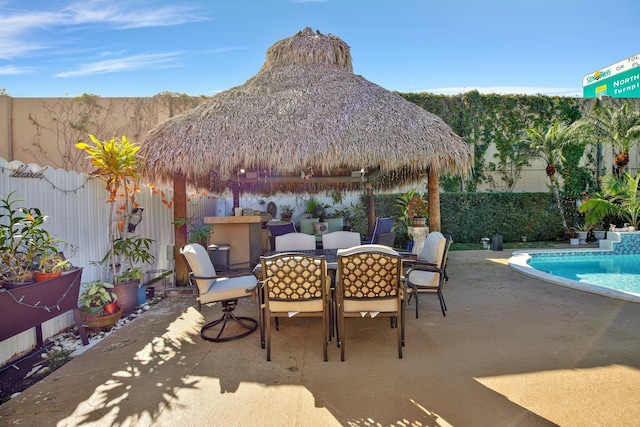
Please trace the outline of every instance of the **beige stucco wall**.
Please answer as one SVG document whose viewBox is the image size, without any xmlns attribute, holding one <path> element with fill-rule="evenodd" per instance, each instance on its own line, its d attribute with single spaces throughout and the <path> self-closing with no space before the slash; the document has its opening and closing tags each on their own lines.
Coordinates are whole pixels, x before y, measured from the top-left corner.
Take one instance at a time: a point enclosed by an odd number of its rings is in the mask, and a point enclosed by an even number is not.
<svg viewBox="0 0 640 427">
<path fill-rule="evenodd" d="M 142 141 L 148 131 L 160 122 L 191 108 L 204 100 L 204 97 L 190 97 L 165 94 L 147 98 L 104 98 L 88 95 L 75 98 L 13 98 L 6 96 L 0 96 L 0 156 L 8 160 L 19 160 L 26 164 L 35 163 L 68 170 L 87 171 L 89 167 L 85 159 L 85 153 L 75 147 L 76 142 L 88 140 L 88 135 L 92 134 L 102 140 L 124 135 L 134 141 Z"/>
</svg>

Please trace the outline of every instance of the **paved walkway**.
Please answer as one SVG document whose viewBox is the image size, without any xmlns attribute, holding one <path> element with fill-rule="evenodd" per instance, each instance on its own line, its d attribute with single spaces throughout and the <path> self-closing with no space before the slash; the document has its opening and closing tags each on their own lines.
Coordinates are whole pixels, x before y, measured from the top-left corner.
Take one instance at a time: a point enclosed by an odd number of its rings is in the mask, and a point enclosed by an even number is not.
<svg viewBox="0 0 640 427">
<path fill-rule="evenodd" d="M 217 344 L 201 341 L 198 332 L 203 322 L 218 316 L 221 307 L 204 307 L 201 315 L 194 307 L 193 297 L 169 297 L 131 324 L 113 334 L 0 408 L 0 425 L 41 426 L 383 426 L 636 426 L 640 417 L 640 304 L 611 299 L 542 282 L 516 273 L 505 264 L 511 251 L 463 251 L 451 252 L 445 296 L 449 309 L 447 317 L 442 317 L 436 297 L 422 297 L 420 319 L 415 319 L 413 307 L 409 307 L 404 358 L 398 360 L 394 333 L 386 319 L 348 319 L 346 361 L 341 363 L 339 349 L 330 345 L 329 362 L 322 362 L 320 323 L 310 317 L 283 321 L 273 340 L 272 361 L 267 362 L 257 333 L 236 342 Z M 256 315 L 256 305 L 248 300 L 238 308 L 243 315 Z"/>
</svg>

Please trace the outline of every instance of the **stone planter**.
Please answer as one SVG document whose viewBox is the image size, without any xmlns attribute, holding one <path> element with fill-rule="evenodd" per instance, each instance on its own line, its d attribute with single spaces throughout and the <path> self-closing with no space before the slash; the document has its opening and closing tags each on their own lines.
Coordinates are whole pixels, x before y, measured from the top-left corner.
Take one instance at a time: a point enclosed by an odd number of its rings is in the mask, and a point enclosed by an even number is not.
<svg viewBox="0 0 640 427">
<path fill-rule="evenodd" d="M 579 238 L 570 238 L 569 241 L 570 239 L 570 244 L 573 245 L 579 245 L 580 243 L 580 242 Z"/>
<path fill-rule="evenodd" d="M 599 230 L 597 231 L 593 231 L 594 235 L 594 236 L 597 240 L 601 240 L 605 239 L 606 233 L 607 232 L 603 230 Z"/>
</svg>

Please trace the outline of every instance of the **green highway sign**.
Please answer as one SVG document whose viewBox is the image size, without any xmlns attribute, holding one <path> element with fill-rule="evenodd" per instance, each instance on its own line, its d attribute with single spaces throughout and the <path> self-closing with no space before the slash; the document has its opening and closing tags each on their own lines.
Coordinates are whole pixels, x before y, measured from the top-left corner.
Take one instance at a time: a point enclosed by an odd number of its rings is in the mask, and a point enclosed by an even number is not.
<svg viewBox="0 0 640 427">
<path fill-rule="evenodd" d="M 640 53 L 627 58 L 617 63 L 594 72 L 587 75 L 583 78 L 583 98 L 592 98 L 602 96 L 608 96 L 614 98 L 640 98 Z"/>
</svg>

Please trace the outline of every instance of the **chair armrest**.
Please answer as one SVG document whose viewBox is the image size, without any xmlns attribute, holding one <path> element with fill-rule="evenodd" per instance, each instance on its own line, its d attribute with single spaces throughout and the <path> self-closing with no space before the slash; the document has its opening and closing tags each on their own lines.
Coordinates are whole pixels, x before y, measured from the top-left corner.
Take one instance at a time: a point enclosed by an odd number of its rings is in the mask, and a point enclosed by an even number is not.
<svg viewBox="0 0 640 427">
<path fill-rule="evenodd" d="M 439 273 L 443 273 L 444 269 L 438 267 L 433 263 L 418 260 L 413 260 L 408 262 L 414 265 L 405 272 L 405 276 L 408 280 L 410 273 L 415 270 L 419 271 L 423 271 Z"/>
<path fill-rule="evenodd" d="M 437 268 L 437 264 L 417 259 L 403 259 L 403 265 L 406 265 L 415 268 L 417 268 L 421 266 L 430 266 L 436 268 Z"/>
</svg>

